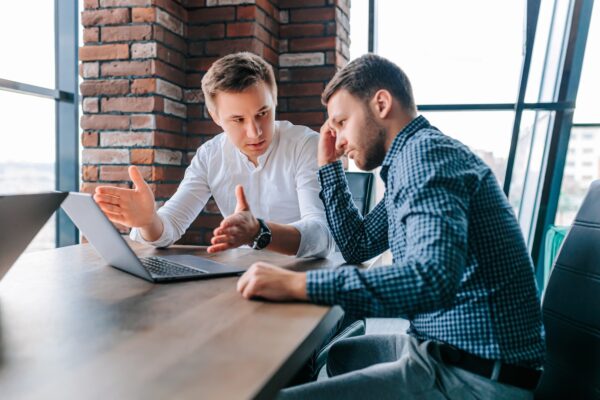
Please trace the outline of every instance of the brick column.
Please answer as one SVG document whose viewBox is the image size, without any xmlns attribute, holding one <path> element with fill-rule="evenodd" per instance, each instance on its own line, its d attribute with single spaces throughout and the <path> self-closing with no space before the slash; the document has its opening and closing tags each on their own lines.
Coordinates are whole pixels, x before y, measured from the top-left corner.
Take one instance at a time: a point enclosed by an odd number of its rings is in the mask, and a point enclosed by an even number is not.
<svg viewBox="0 0 600 400">
<path fill-rule="evenodd" d="M 80 73 L 84 80 L 81 86 L 83 114 L 81 120 L 83 152 L 82 157 L 82 191 L 92 192 L 99 183 L 125 187 L 129 185 L 127 167 L 136 163 L 153 189 L 159 206 L 174 193 L 195 150 L 221 130 L 210 119 L 205 109 L 200 86 L 201 78 L 213 61 L 222 56 L 237 51 L 251 51 L 262 56 L 274 66 L 280 89 L 278 119 L 286 119 L 318 129 L 326 115 L 320 103 L 320 93 L 338 67 L 344 65 L 348 58 L 348 30 L 349 0 L 245 0 L 85 0 L 82 15 L 84 45 L 80 50 Z M 210 201 L 180 243 L 208 243 L 212 230 L 222 220 L 214 201 Z"/>
</svg>

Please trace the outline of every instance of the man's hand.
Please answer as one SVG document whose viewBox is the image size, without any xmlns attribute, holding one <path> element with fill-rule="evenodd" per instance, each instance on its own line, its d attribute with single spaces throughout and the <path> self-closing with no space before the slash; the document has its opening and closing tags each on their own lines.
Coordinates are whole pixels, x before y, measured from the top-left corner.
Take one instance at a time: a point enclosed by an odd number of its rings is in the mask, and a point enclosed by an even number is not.
<svg viewBox="0 0 600 400">
<path fill-rule="evenodd" d="M 287 270 L 262 262 L 256 262 L 239 279 L 237 285 L 237 289 L 244 298 L 249 299 L 258 297 L 270 300 L 280 301 L 293 300 L 308 300 L 306 292 L 306 274 Z"/>
<path fill-rule="evenodd" d="M 107 186 L 100 186 L 96 188 L 95 193 L 93 197 L 102 210 L 111 221 L 128 227 L 147 228 L 155 224 L 158 217 L 155 210 L 154 196 L 152 191 L 141 175 L 136 166 L 130 166 L 128 170 L 130 178 L 135 186 L 133 189 L 129 189 Z"/>
<path fill-rule="evenodd" d="M 336 149 L 336 138 L 337 134 L 336 131 L 328 119 L 322 126 L 320 130 L 320 136 L 318 148 L 318 163 L 319 167 L 323 166 L 338 160 L 343 154 L 343 149 Z"/>
<path fill-rule="evenodd" d="M 243 187 L 239 184 L 236 188 L 237 205 L 234 213 L 222 221 L 220 225 L 213 232 L 213 237 L 211 240 L 211 245 L 207 250 L 208 253 L 214 253 L 241 246 L 247 244 L 251 244 L 260 231 L 260 225 L 258 221 L 251 212 L 244 193 Z"/>
</svg>

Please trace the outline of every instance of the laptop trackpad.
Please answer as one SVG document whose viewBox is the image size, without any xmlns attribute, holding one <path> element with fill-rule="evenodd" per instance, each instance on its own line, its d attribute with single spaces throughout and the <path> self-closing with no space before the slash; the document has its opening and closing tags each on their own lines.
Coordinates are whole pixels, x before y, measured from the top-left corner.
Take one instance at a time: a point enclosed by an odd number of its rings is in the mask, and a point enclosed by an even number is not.
<svg viewBox="0 0 600 400">
<path fill-rule="evenodd" d="M 244 272 L 245 268 L 235 267 L 224 264 L 202 257 L 190 255 L 166 255 L 162 256 L 157 254 L 159 257 L 196 269 L 208 272 L 212 274 L 229 273 Z"/>
</svg>

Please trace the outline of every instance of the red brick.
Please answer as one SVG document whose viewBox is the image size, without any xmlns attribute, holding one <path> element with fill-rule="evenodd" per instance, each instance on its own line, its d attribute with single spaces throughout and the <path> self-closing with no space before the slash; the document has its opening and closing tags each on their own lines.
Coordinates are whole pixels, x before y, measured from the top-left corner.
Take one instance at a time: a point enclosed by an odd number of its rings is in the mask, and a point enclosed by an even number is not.
<svg viewBox="0 0 600 400">
<path fill-rule="evenodd" d="M 101 65 L 101 75 L 104 76 L 132 76 L 130 75 L 139 76 L 148 75 L 151 73 L 152 67 L 150 60 L 144 61 L 133 61 L 125 62 L 127 61 L 105 63 Z"/>
<path fill-rule="evenodd" d="M 219 58 L 217 57 L 200 57 L 196 58 L 187 58 L 187 69 L 191 70 L 202 71 L 204 72 L 208 70 L 213 63 Z"/>
<path fill-rule="evenodd" d="M 212 135 L 220 133 L 223 131 L 220 127 L 210 120 L 205 120 L 201 121 L 189 121 L 187 124 L 187 134 L 199 134 Z"/>
<path fill-rule="evenodd" d="M 159 97 L 114 97 L 112 98 L 104 98 L 101 105 L 103 112 L 111 112 L 115 111 L 122 112 L 144 112 L 163 111 L 163 99 Z"/>
<path fill-rule="evenodd" d="M 185 57 L 179 52 L 175 50 L 166 47 L 159 43 L 156 44 L 157 57 L 161 60 L 166 62 L 174 66 L 181 68 L 185 65 Z"/>
<path fill-rule="evenodd" d="M 249 38 L 243 38 L 245 39 L 224 40 L 220 40 L 208 41 L 206 44 L 206 50 L 207 54 L 214 55 L 218 55 L 223 56 L 232 53 L 242 51 L 250 51 L 258 53 L 257 48 L 258 43 L 255 39 Z"/>
<path fill-rule="evenodd" d="M 154 149 L 130 149 L 130 162 L 133 164 L 152 164 L 154 161 Z"/>
<path fill-rule="evenodd" d="M 82 168 L 82 179 L 85 181 L 97 181 L 98 179 L 98 166 L 92 165 L 83 165 Z"/>
<path fill-rule="evenodd" d="M 82 104 L 82 111 L 85 113 L 98 113 L 99 111 L 99 102 L 98 98 L 84 98 Z"/>
<path fill-rule="evenodd" d="M 129 128 L 130 121 L 129 116 L 111 115 L 84 115 L 81 119 L 81 128 L 87 130 L 96 130 L 127 129 Z"/>
<path fill-rule="evenodd" d="M 159 147 L 165 147 L 183 150 L 187 148 L 187 137 L 179 134 L 175 134 L 163 132 L 155 132 L 154 137 L 154 146 Z"/>
<path fill-rule="evenodd" d="M 83 31 L 83 39 L 84 43 L 88 43 L 99 42 L 99 28 L 95 27 L 91 27 L 93 28 L 84 28 Z"/>
<path fill-rule="evenodd" d="M 192 40 L 205 39 L 210 39 L 223 38 L 225 34 L 225 24 L 221 23 L 214 24 L 199 26 L 190 26 L 188 29 L 188 38 Z"/>
<path fill-rule="evenodd" d="M 175 83 L 181 86 L 185 86 L 185 73 L 181 70 L 163 62 L 159 60 L 152 60 L 152 73 L 165 79 Z"/>
<path fill-rule="evenodd" d="M 201 227 L 213 229 L 220 225 L 220 224 L 223 219 L 222 215 L 203 215 L 192 222 L 191 227 L 194 228 L 203 228 Z"/>
<path fill-rule="evenodd" d="M 156 123 L 156 129 L 172 132 L 179 133 L 182 131 L 183 126 L 181 120 L 173 117 L 161 115 L 155 115 Z"/>
<path fill-rule="evenodd" d="M 280 27 L 280 34 L 282 38 L 300 37 L 315 36 L 322 36 L 325 32 L 325 26 L 322 24 L 285 24 Z"/>
<path fill-rule="evenodd" d="M 127 59 L 129 56 L 129 50 L 127 44 L 116 44 L 112 45 L 105 45 L 93 46 L 87 45 L 80 48 L 79 53 L 79 58 L 81 61 L 104 60 L 123 59 Z"/>
<path fill-rule="evenodd" d="M 164 198 L 165 199 L 170 198 L 176 191 L 179 185 L 180 184 L 154 184 L 155 190 L 154 188 L 155 197 L 158 199 Z"/>
<path fill-rule="evenodd" d="M 83 6 L 84 4 L 84 9 L 95 9 L 99 7 L 99 1 L 97 0 L 84 0 Z"/>
<path fill-rule="evenodd" d="M 227 23 L 227 37 L 238 37 L 253 36 L 255 31 L 256 24 L 251 22 L 239 22 L 235 23 Z"/>
<path fill-rule="evenodd" d="M 102 132 L 100 135 L 100 146 L 105 147 L 121 147 L 125 146 L 134 147 L 139 147 L 152 146 L 154 143 L 153 136 L 155 135 L 151 132 L 120 131 L 119 131 L 114 132 Z"/>
<path fill-rule="evenodd" d="M 130 177 L 128 171 L 128 166 L 112 166 L 106 165 L 100 167 L 100 172 L 99 176 L 101 181 L 125 181 L 130 182 Z M 144 180 L 148 181 L 152 180 L 152 167 L 144 166 L 138 167 L 138 168 Z"/>
<path fill-rule="evenodd" d="M 324 123 L 326 118 L 324 112 L 293 112 L 291 113 L 280 113 L 278 117 L 279 119 L 292 121 L 292 122 L 304 125 L 312 125 L 316 124 L 318 125 Z"/>
<path fill-rule="evenodd" d="M 106 96 L 127 94 L 129 91 L 129 80 L 118 79 L 116 80 L 88 80 L 81 83 L 80 87 L 80 91 L 83 96 L 89 96 L 108 95 Z"/>
<path fill-rule="evenodd" d="M 289 110 L 300 111 L 322 111 L 326 108 L 322 105 L 320 96 L 312 96 L 310 97 L 306 97 L 292 98 L 288 99 Z"/>
<path fill-rule="evenodd" d="M 132 8 L 132 22 L 137 23 L 154 22 L 156 18 L 156 9 L 152 7 L 147 8 Z"/>
<path fill-rule="evenodd" d="M 155 115 L 149 114 L 145 115 L 131 115 L 131 129 L 137 130 L 140 129 L 156 129 L 156 119 Z"/>
<path fill-rule="evenodd" d="M 83 132 L 81 135 L 81 143 L 83 147 L 97 147 L 99 142 L 99 136 L 98 132 Z"/>
<path fill-rule="evenodd" d="M 153 181 L 173 181 L 180 182 L 183 178 L 186 169 L 176 167 L 152 166 L 151 179 Z"/>
<path fill-rule="evenodd" d="M 132 147 L 139 146 L 153 146 L 153 132 L 118 131 L 113 132 L 102 132 L 100 135 L 100 145 L 103 147 L 119 147 L 128 146 Z"/>
<path fill-rule="evenodd" d="M 336 68 L 332 66 L 325 66 L 323 67 L 311 67 L 293 68 L 286 71 L 287 76 L 287 80 L 292 81 L 300 81 L 304 82 L 313 81 L 328 81 L 334 76 L 336 72 Z M 282 79 L 283 70 L 280 70 L 280 79 Z"/>
<path fill-rule="evenodd" d="M 287 83 L 279 85 L 279 95 L 283 97 L 296 96 L 301 96 L 320 95 L 324 88 L 324 83 L 297 83 L 289 84 Z"/>
<path fill-rule="evenodd" d="M 294 9 L 290 11 L 290 20 L 292 23 L 301 22 L 328 21 L 332 21 L 335 17 L 335 10 L 332 6 L 327 8 L 312 8 Z"/>
<path fill-rule="evenodd" d="M 82 151 L 82 164 L 125 164 L 129 162 L 129 151 L 126 149 L 99 149 L 101 148 L 90 149 L 84 148 Z"/>
<path fill-rule="evenodd" d="M 159 25 L 153 25 L 153 38 L 157 41 L 163 43 L 168 46 L 175 49 L 181 53 L 187 53 L 188 49 L 188 45 L 184 38 L 171 32 L 163 27 Z"/>
<path fill-rule="evenodd" d="M 130 13 L 129 9 L 123 8 L 112 9 L 89 11 L 83 11 L 81 17 L 82 25 L 86 27 L 97 25 L 112 25 L 125 24 L 130 22 Z"/>
<path fill-rule="evenodd" d="M 182 36 L 184 31 L 184 26 L 181 20 L 174 17 L 170 14 L 160 9 L 157 9 L 156 14 L 156 22 L 160 24 L 167 29 L 178 35 Z"/>
<path fill-rule="evenodd" d="M 180 20 L 187 21 L 188 17 L 188 13 L 186 9 L 180 4 L 184 2 L 180 0 L 175 1 L 171 0 L 152 0 L 152 4 L 168 12 Z"/>
<path fill-rule="evenodd" d="M 326 0 L 279 0 L 278 4 L 280 9 L 293 8 L 299 8 L 312 7 L 325 6 Z"/>
<path fill-rule="evenodd" d="M 100 0 L 100 5 L 103 7 L 131 7 L 150 6 L 153 0 Z"/>
<path fill-rule="evenodd" d="M 188 12 L 188 23 L 206 23 L 222 21 L 231 21 L 235 19 L 235 7 L 212 7 L 208 8 L 204 8 Z"/>
<path fill-rule="evenodd" d="M 132 94 L 141 94 L 152 93 L 156 91 L 156 78 L 144 78 L 142 79 L 136 79 L 132 82 L 131 89 Z"/>
<path fill-rule="evenodd" d="M 135 41 L 148 40 L 152 38 L 152 25 L 134 25 L 132 26 L 104 27 L 101 28 L 101 38 L 103 42 Z"/>
<path fill-rule="evenodd" d="M 297 38 L 289 40 L 290 52 L 302 52 L 322 50 L 334 49 L 336 45 L 336 37 L 330 36 L 331 37 L 307 38 Z"/>
<path fill-rule="evenodd" d="M 241 6 L 237 7 L 237 20 L 253 20 L 257 18 L 258 8 L 254 5 L 250 5 L 246 6 Z"/>
</svg>

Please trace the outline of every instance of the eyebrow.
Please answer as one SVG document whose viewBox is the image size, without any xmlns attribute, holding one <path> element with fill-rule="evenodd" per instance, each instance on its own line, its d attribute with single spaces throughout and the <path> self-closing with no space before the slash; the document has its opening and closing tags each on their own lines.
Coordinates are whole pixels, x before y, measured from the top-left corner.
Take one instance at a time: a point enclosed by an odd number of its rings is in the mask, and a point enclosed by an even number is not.
<svg viewBox="0 0 600 400">
<path fill-rule="evenodd" d="M 257 112 L 258 113 L 268 110 L 270 107 L 269 105 L 265 105 L 261 107 Z M 242 115 L 230 115 L 228 118 L 230 119 L 243 118 L 245 117 Z"/>
</svg>

